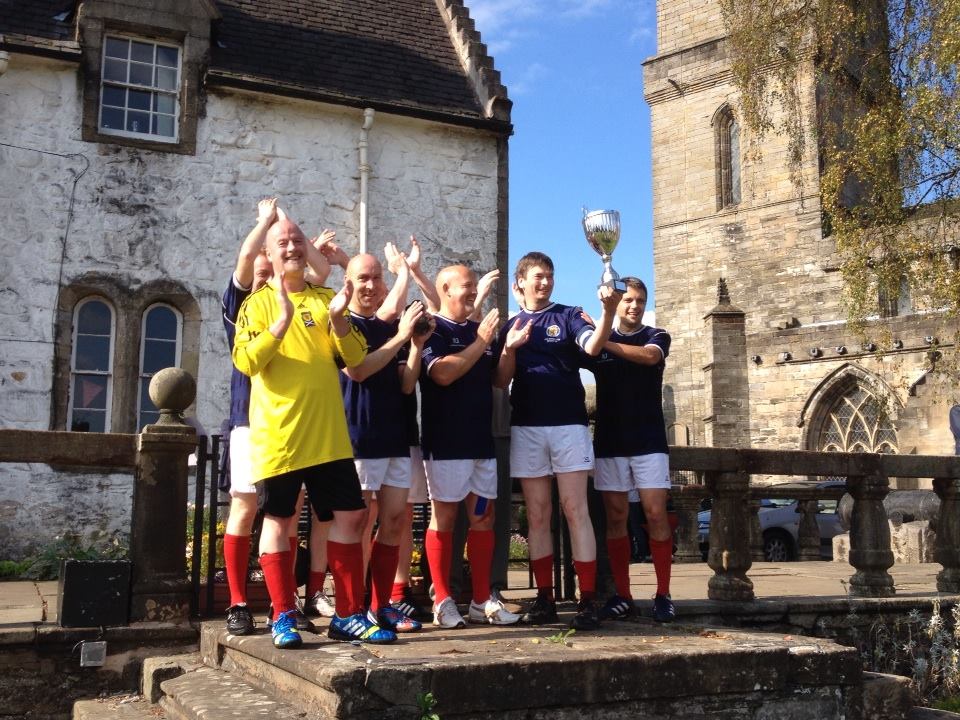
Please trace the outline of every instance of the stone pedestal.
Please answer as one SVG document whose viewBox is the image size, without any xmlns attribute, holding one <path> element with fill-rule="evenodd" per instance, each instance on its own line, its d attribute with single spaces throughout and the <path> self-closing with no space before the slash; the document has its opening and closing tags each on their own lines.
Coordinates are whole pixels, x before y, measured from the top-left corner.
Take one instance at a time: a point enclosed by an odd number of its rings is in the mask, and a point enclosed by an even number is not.
<svg viewBox="0 0 960 720">
<path fill-rule="evenodd" d="M 934 555 L 934 559 L 943 566 L 943 570 L 937 575 L 937 591 L 948 593 L 960 593 L 960 478 L 936 478 L 934 482 L 934 489 L 941 501 L 938 519 Z"/>
<path fill-rule="evenodd" d="M 847 485 L 854 500 L 850 532 L 850 564 L 857 570 L 850 578 L 850 594 L 862 597 L 885 597 L 895 594 L 894 582 L 887 570 L 895 563 L 890 546 L 890 532 L 882 500 L 889 491 L 889 478 L 880 475 L 848 476 Z"/>
<path fill-rule="evenodd" d="M 158 424 L 146 426 L 139 438 L 131 521 L 130 557 L 132 564 L 131 621 L 178 621 L 188 618 L 191 588 L 186 569 L 185 549 L 186 545 L 187 462 L 197 443 L 195 429 L 183 422 L 182 412 L 193 402 L 196 387 L 193 378 L 181 369 L 168 368 L 156 374 L 150 383 L 150 398 L 162 413 Z"/>
<path fill-rule="evenodd" d="M 746 574 L 752 564 L 749 542 L 748 509 L 749 475 L 742 473 L 719 473 L 711 472 L 706 474 L 706 483 L 713 497 L 709 542 L 708 565 L 715 573 L 708 582 L 708 597 L 713 600 L 751 601 L 754 597 L 753 584 Z"/>
</svg>

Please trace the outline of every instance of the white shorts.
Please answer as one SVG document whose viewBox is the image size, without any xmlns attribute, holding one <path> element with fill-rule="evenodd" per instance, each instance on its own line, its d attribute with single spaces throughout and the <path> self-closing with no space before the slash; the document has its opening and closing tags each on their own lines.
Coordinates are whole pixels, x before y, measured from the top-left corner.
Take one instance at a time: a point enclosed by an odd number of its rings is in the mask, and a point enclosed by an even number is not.
<svg viewBox="0 0 960 720">
<path fill-rule="evenodd" d="M 355 459 L 354 462 L 362 491 L 377 492 L 382 485 L 406 489 L 410 488 L 411 480 L 411 466 L 409 457 L 395 457 L 391 458 Z"/>
<path fill-rule="evenodd" d="M 410 446 L 410 454 L 411 476 L 410 489 L 407 502 L 410 504 L 416 504 L 427 503 L 429 500 L 425 470 L 420 446 Z"/>
<path fill-rule="evenodd" d="M 425 460 L 424 464 L 430 499 L 442 502 L 458 502 L 466 498 L 469 493 L 490 499 L 497 498 L 497 464 L 494 458 L 489 459 Z"/>
<path fill-rule="evenodd" d="M 246 426 L 237 426 L 232 429 L 230 433 L 229 451 L 230 473 L 231 482 L 230 491 L 231 497 L 241 494 L 256 494 L 256 488 L 252 481 L 252 468 L 250 442 L 250 428 Z"/>
<path fill-rule="evenodd" d="M 592 443 L 587 426 L 577 425 L 566 425 L 562 426 L 511 426 L 510 466 L 512 478 L 530 478 L 550 476 L 554 474 L 594 469 L 594 459 Z"/>
<path fill-rule="evenodd" d="M 594 487 L 600 491 L 615 491 L 628 492 L 632 490 L 657 489 L 670 489 L 669 458 L 666 453 L 652 453 L 643 455 L 627 457 L 597 458 L 594 476 Z"/>
</svg>

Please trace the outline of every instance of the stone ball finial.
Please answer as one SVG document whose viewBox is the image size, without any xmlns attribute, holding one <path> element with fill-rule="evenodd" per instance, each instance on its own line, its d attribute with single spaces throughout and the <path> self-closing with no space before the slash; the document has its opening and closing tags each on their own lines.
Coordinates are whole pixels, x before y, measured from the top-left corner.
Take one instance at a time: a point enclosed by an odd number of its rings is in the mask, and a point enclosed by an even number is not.
<svg viewBox="0 0 960 720">
<path fill-rule="evenodd" d="M 180 368 L 170 367 L 161 370 L 154 374 L 149 385 L 149 397 L 161 413 L 159 424 L 177 423 L 182 422 L 182 413 L 194 402 L 196 395 L 196 381 L 188 372 Z"/>
</svg>

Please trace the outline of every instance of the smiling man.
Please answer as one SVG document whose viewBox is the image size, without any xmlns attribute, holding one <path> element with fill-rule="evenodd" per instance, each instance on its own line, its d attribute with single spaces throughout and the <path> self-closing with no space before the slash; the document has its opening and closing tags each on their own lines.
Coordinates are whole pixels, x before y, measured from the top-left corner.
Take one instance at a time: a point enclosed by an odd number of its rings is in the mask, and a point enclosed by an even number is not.
<svg viewBox="0 0 960 720">
<path fill-rule="evenodd" d="M 397 635 L 370 622 L 363 610 L 362 550 L 359 542 L 366 512 L 353 459 L 339 384 L 338 357 L 348 367 L 360 365 L 366 354 L 366 343 L 345 312 L 354 290 L 349 278 L 339 293 L 305 282 L 306 253 L 318 252 L 295 223 L 281 218 L 267 233 L 267 250 L 275 269 L 272 282 L 249 296 L 239 312 L 233 358 L 238 369 L 251 378 L 250 423 L 252 478 L 257 484 L 264 517 L 260 543 L 260 562 L 274 609 L 273 642 L 279 649 L 301 645 L 293 603 L 295 584 L 287 538 L 297 520 L 295 511 L 298 492 L 303 485 L 317 517 L 333 515 L 327 553 L 339 602 L 342 596 L 347 615 L 333 617 L 328 634 L 335 639 L 385 643 L 395 640 Z"/>
<path fill-rule="evenodd" d="M 450 592 L 449 580 L 453 549 L 453 531 L 461 501 L 465 504 L 469 521 L 467 552 L 471 568 L 472 596 L 468 617 L 471 622 L 508 626 L 519 621 L 519 615 L 509 612 L 501 601 L 490 593 L 490 575 L 494 549 L 494 502 L 497 496 L 497 471 L 492 426 L 494 356 L 490 346 L 496 337 L 499 313 L 492 309 L 479 323 L 471 319 L 477 297 L 477 275 L 468 267 L 457 265 L 441 269 L 436 282 L 441 304 L 433 334 L 427 339 L 422 355 L 421 390 L 423 402 L 422 450 L 433 512 L 424 543 L 435 590 L 434 624 L 446 628 L 462 627 L 465 623 Z"/>
</svg>

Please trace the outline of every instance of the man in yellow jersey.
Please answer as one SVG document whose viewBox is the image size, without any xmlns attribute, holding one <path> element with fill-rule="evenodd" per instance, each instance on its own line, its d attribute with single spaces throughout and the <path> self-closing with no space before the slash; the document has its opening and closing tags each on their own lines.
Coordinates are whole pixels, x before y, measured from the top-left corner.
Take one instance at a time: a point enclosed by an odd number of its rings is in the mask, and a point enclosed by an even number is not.
<svg viewBox="0 0 960 720">
<path fill-rule="evenodd" d="M 283 217 L 269 228 L 265 244 L 275 270 L 272 281 L 248 297 L 239 312 L 233 357 L 236 367 L 251 378 L 250 445 L 254 477 L 264 518 L 260 541 L 261 565 L 274 609 L 273 642 L 279 649 L 300 646 L 294 608 L 295 582 L 286 539 L 295 517 L 296 498 L 303 485 L 318 517 L 334 514 L 328 541 L 328 560 L 342 612 L 332 619 L 328 633 L 333 639 L 391 643 L 396 635 L 373 624 L 363 611 L 362 551 L 360 541 L 365 509 L 353 459 L 339 384 L 338 357 L 347 367 L 357 366 L 366 355 L 366 343 L 345 312 L 354 288 L 348 279 L 339 293 L 305 282 L 306 255 L 316 251 L 296 224 Z"/>
</svg>

